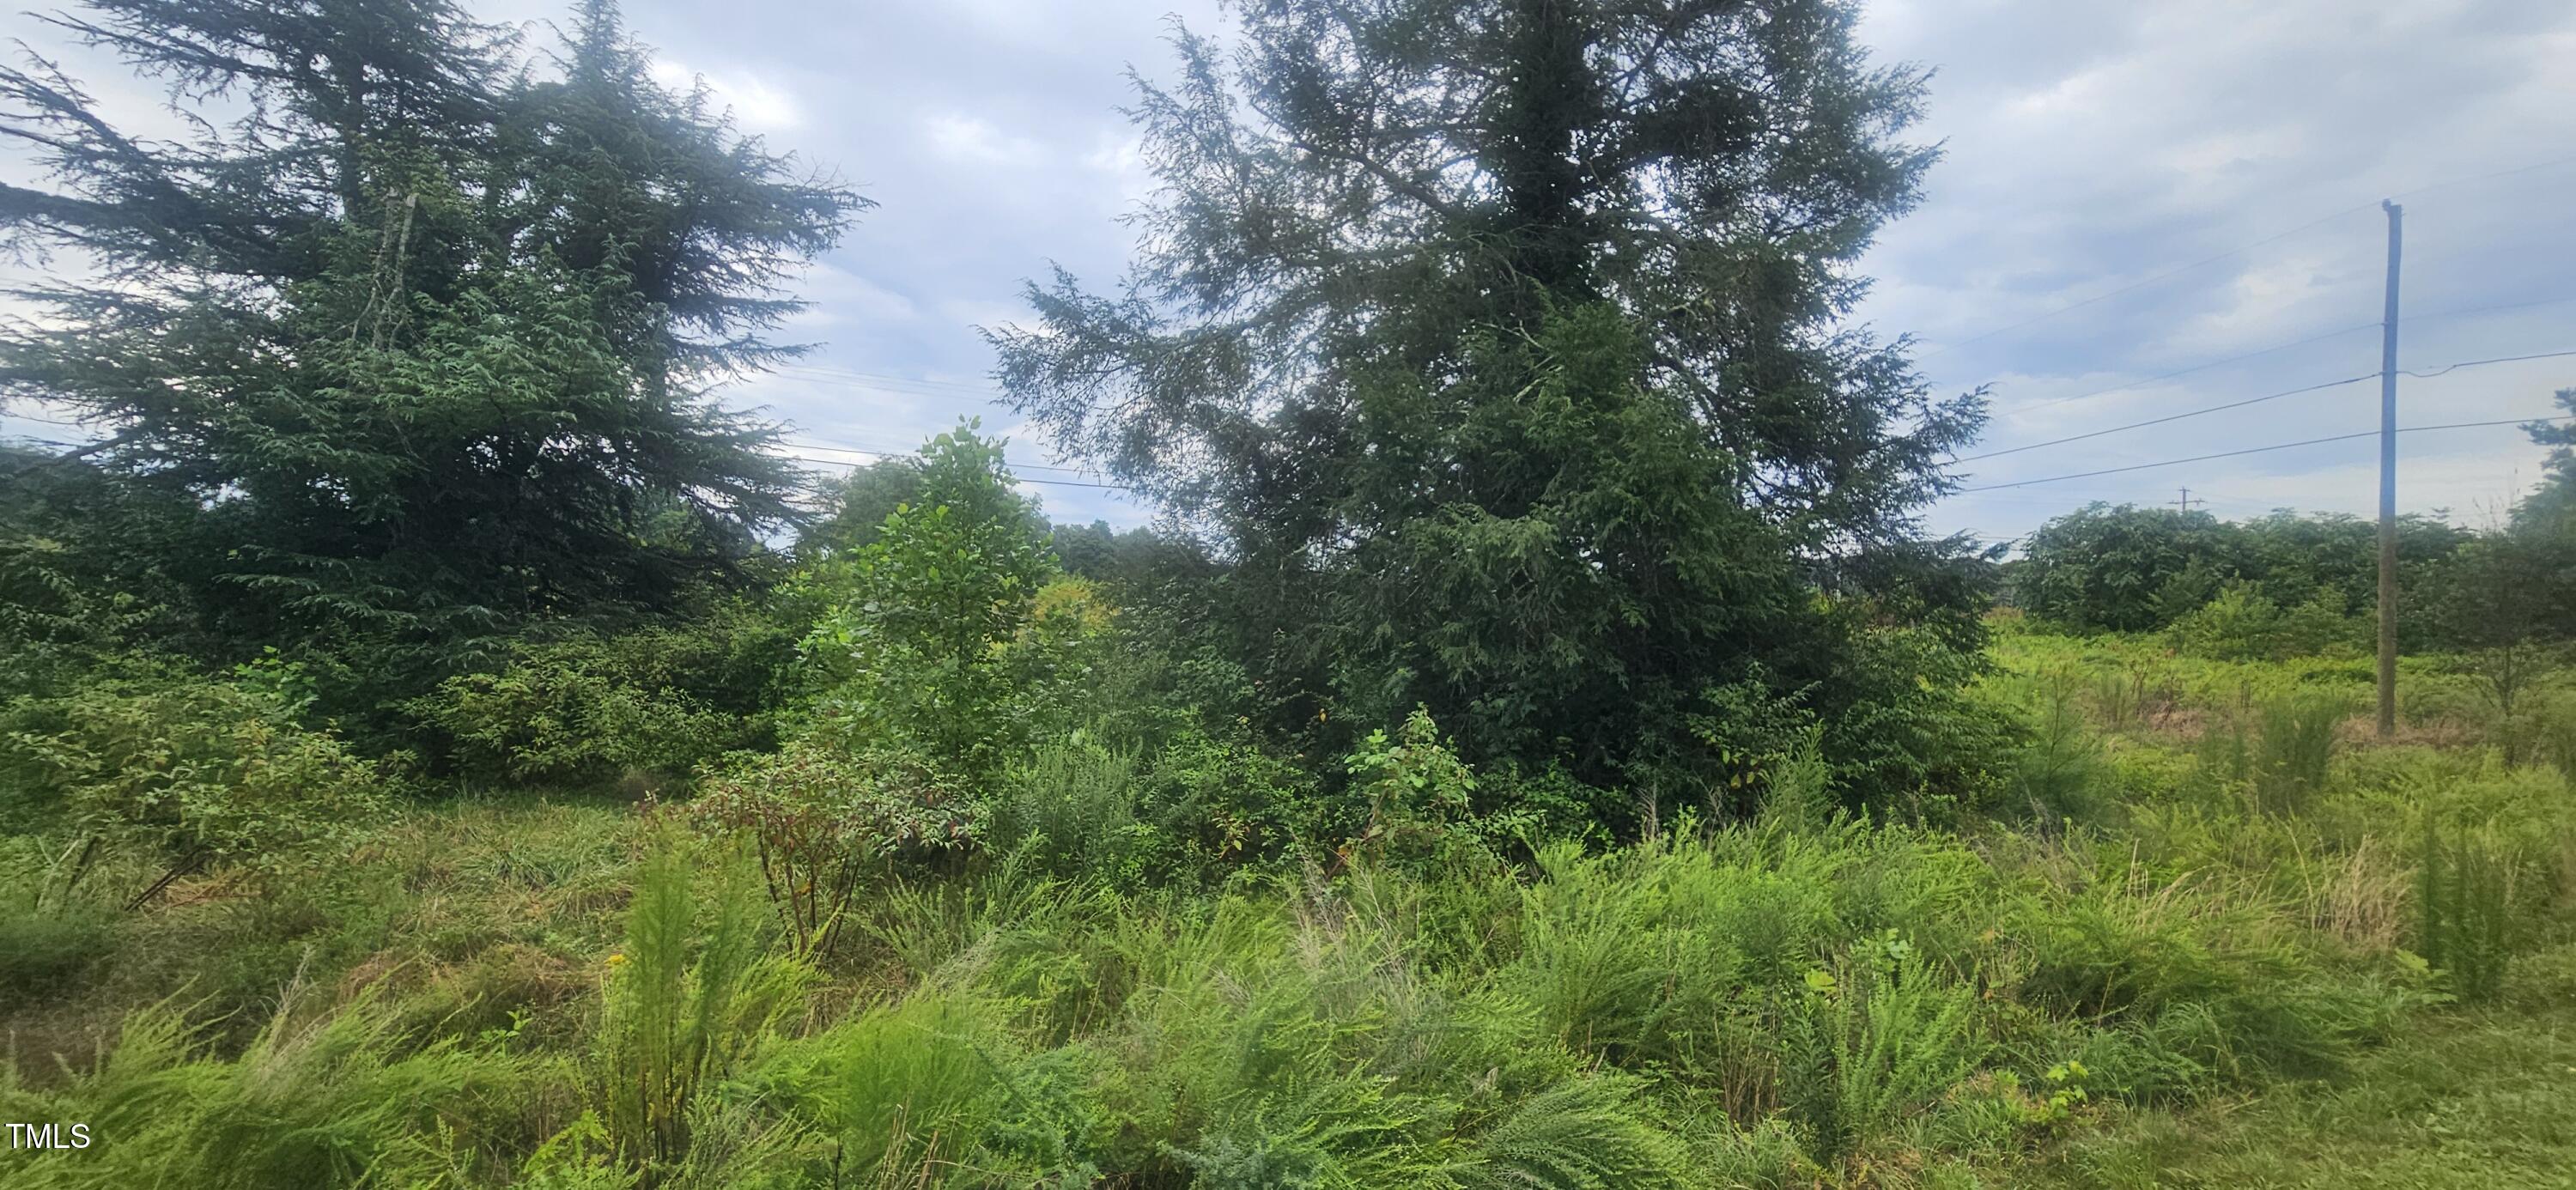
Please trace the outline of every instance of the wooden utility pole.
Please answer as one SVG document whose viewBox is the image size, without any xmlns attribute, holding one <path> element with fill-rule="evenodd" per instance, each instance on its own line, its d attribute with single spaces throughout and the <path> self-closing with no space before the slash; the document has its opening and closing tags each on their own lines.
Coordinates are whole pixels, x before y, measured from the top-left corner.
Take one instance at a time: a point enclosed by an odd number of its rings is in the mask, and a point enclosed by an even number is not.
<svg viewBox="0 0 2576 1190">
<path fill-rule="evenodd" d="M 2384 739 L 2392 735 L 2395 727 L 2397 563 L 2396 498 L 2397 363 L 2402 222 L 2402 207 L 2383 200 L 2388 229 L 2381 380 L 2381 456 L 2378 535 L 2377 735 Z"/>
<path fill-rule="evenodd" d="M 2188 514 L 2194 503 L 2207 504 L 2206 500 L 2195 501 L 2191 498 L 2189 488 L 2185 486 L 2180 488 L 2180 497 L 2177 503 L 2183 513 Z"/>
</svg>

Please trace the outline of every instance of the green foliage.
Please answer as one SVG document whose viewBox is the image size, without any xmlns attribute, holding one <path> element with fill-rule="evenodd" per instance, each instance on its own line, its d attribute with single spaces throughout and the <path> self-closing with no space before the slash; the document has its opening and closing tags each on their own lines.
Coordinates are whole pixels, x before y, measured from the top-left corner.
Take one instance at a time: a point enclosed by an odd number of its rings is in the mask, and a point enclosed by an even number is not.
<svg viewBox="0 0 2576 1190">
<path fill-rule="evenodd" d="M 299 717 L 309 697 L 286 693 L 297 681 L 292 671 L 272 663 L 230 681 L 179 676 L 98 684 L 56 700 L 20 702 L 12 710 L 0 760 L 15 779 L 10 818 L 23 823 L 46 821 L 75 840 L 65 886 L 78 885 L 99 852 L 129 850 L 156 858 L 161 875 L 132 895 L 129 907 L 149 901 L 182 877 L 214 869 L 265 879 L 279 878 L 321 861 L 349 843 L 383 809 L 384 784 L 373 765 L 355 756 L 332 734 L 307 728 Z"/>
<path fill-rule="evenodd" d="M 1812 2 L 1760 14 L 1667 3 L 1605 7 L 1442 3 L 1354 11 L 1303 0 L 1266 0 L 1241 14 L 1239 55 L 1184 32 L 1178 84 L 1145 87 L 1135 113 L 1161 188 L 1123 294 L 1097 297 L 1064 273 L 1028 292 L 1038 324 L 992 333 L 1010 400 L 1063 441 L 1208 530 L 1225 572 L 1225 651 L 1262 689 L 1261 726 L 1324 757 L 1348 754 L 1361 731 L 1424 705 L 1479 768 L 1549 773 L 1674 808 L 1702 803 L 1744 764 L 1689 725 L 1710 692 L 1750 682 L 1834 725 L 1860 795 L 1901 796 L 1963 777 L 1930 720 L 1900 722 L 1922 691 L 1953 674 L 1906 663 L 1902 698 L 1850 679 L 1878 667 L 1868 626 L 1943 623 L 1946 648 L 1972 647 L 1974 594 L 1958 548 L 1917 543 L 1909 512 L 1934 493 L 1942 453 L 1974 434 L 1981 398 L 1934 399 L 1893 346 L 1839 320 L 1851 264 L 1874 227 L 1909 204 L 1931 152 L 1905 142 L 1924 84 L 1917 70 L 1873 66 L 1854 44 L 1849 11 Z M 1807 209 L 1791 244 L 1754 232 L 1777 200 Z M 1634 834 L 1650 825 L 1621 798 L 1591 808 L 1607 827 Z M 1651 65 L 1625 68 L 1639 45 L 1656 46 Z"/>
<path fill-rule="evenodd" d="M 1368 799 L 1364 825 L 1344 848 L 1375 860 L 1419 861 L 1436 857 L 1450 839 L 1452 826 L 1467 826 L 1472 815 L 1478 782 L 1471 769 L 1443 742 L 1427 710 L 1417 707 L 1405 720 L 1397 738 L 1391 739 L 1383 729 L 1372 732 L 1344 762 L 1356 792 Z M 1530 821 L 1525 814 L 1473 822 L 1474 830 L 1504 839 Z"/>
<path fill-rule="evenodd" d="M 882 750 L 855 755 L 801 741 L 775 754 L 747 755 L 708 776 L 686 811 L 690 820 L 719 838 L 748 837 L 756 852 L 769 895 L 785 918 L 799 953 L 814 954 L 831 950 L 864 877 L 893 857 L 915 858 L 969 847 L 977 834 L 976 804 L 945 775 L 917 755 Z"/>
<path fill-rule="evenodd" d="M 115 919 L 106 906 L 62 884 L 73 853 L 55 853 L 37 839 L 22 836 L 9 839 L 0 851 L 0 1007 L 56 998 L 75 988 L 116 947 Z"/>
<path fill-rule="evenodd" d="M 252 1190 L 281 1186 L 389 1188 L 416 1185 L 456 1170 L 470 1155 L 456 1150 L 453 1125 L 474 1119 L 482 1103 L 509 1086 L 519 1063 L 502 1055 L 469 1052 L 450 1037 L 418 1046 L 402 1036 L 384 1005 L 368 996 L 318 1015 L 311 1010 L 312 988 L 289 986 L 277 1010 L 236 1058 L 217 1057 L 171 1005 L 148 1007 L 126 1018 L 116 1042 L 94 1066 L 53 1091 L 24 1085 L 12 1069 L 0 1068 L 0 1109 L 16 1120 L 85 1121 L 93 1142 L 82 1152 L 13 1153 L 10 1185 L 33 1188 L 109 1188 L 147 1185 Z"/>
<path fill-rule="evenodd" d="M 1837 1156 L 1882 1145 L 1907 1118 L 1928 1110 L 1983 1061 L 1986 1046 L 1979 1036 L 1976 989 L 1932 965 L 1892 932 L 1855 948 L 1835 970 L 1812 969 L 1786 1004 L 1782 1098 L 1787 1112 L 1808 1134 L 1818 1156 Z"/>
<path fill-rule="evenodd" d="M 1613 1187 L 1680 1187 L 1700 1184 L 1689 1153 L 1679 1138 L 1658 1125 L 1638 1093 L 1639 1083 L 1612 1071 L 1589 1077 L 1568 1079 L 1524 1100 L 1479 1137 L 1456 1183 L 1464 1190 L 1608 1190 Z"/>
<path fill-rule="evenodd" d="M 2347 619 L 2340 610 L 2341 596 L 2324 590 L 2306 602 L 2285 609 L 2249 584 L 2229 583 L 2209 603 L 2173 619 L 2167 631 L 2177 650 L 2191 655 L 2229 661 L 2280 660 L 2323 653 L 2335 647 L 2352 648 L 2363 635 L 2357 622 Z"/>
<path fill-rule="evenodd" d="M 2505 972 L 2515 942 L 2514 867 L 2487 832 L 2465 827 L 2452 830 L 2446 839 L 2439 817 L 2427 811 L 2418 854 L 2419 876 L 2416 891 L 2416 946 L 2424 961 L 2447 976 L 2451 992 L 2467 1002 L 2482 1003 L 2494 1001 L 2503 990 Z"/>
<path fill-rule="evenodd" d="M 2290 812 L 2302 808 L 2326 785 L 2338 727 L 2350 714 L 2351 702 L 2335 694 L 2303 693 L 2267 698 L 2258 708 L 2260 727 L 2259 744 L 2253 758 L 2253 778 L 2260 808 L 2270 812 Z"/>
<path fill-rule="evenodd" d="M 876 540 L 853 557 L 830 560 L 805 580 L 832 591 L 835 603 L 804 641 L 821 693 L 815 707 L 816 729 L 850 747 L 902 746 L 921 749 L 945 768 L 981 782 L 1022 753 L 1050 667 L 1044 648 L 1015 648 L 1034 625 L 1035 597 L 1052 573 L 1042 539 L 1032 532 L 1025 503 L 1011 491 L 1001 444 L 977 437 L 971 423 L 927 443 L 922 452 L 922 506 L 900 505 L 886 517 Z"/>
<path fill-rule="evenodd" d="M 513 31 L 481 24 L 446 0 L 360 6 L 321 21 L 286 21 L 248 1 L 98 0 L 63 30 L 143 77 L 168 81 L 185 129 L 171 138 L 133 136 L 45 57 L 0 73 L 12 135 L 37 146 L 45 185 L 7 190 L 0 222 L 28 250 L 71 249 L 98 266 L 87 279 L 61 273 L 27 295 L 43 313 L 0 336 L 0 393 L 66 404 L 107 434 L 88 456 L 119 485 L 150 493 L 148 504 L 186 512 L 142 526 L 197 616 L 219 638 L 346 651 L 377 672 L 345 711 L 420 692 L 449 673 L 466 642 L 543 615 L 673 605 L 703 574 L 732 572 L 762 527 L 786 523 L 793 473 L 761 449 L 771 430 L 706 398 L 716 368 L 776 356 L 761 336 L 798 307 L 775 288 L 834 241 L 857 200 L 735 133 L 704 95 L 676 96 L 655 83 L 607 4 L 586 4 L 551 61 L 523 54 Z"/>
<path fill-rule="evenodd" d="M 763 942 L 763 914 L 738 867 L 716 852 L 712 880 L 692 875 L 694 857 L 667 843 L 657 846 L 637 869 L 622 949 L 610 955 L 596 1050 L 601 1120 L 621 1159 L 653 1185 L 684 1163 L 697 1136 L 701 1096 L 737 1074 L 774 1036 L 785 1017 L 799 1007 L 811 971 L 798 962 L 769 953 Z"/>
<path fill-rule="evenodd" d="M 990 849 L 1012 855 L 1027 847 L 1050 872 L 1122 886 L 1139 885 L 1170 845 L 1160 830 L 1138 819 L 1138 760 L 1133 754 L 1116 753 L 1092 744 L 1064 741 L 1041 744 L 1030 761 L 1016 769 L 994 801 L 984 839 Z"/>
<path fill-rule="evenodd" d="M 2227 523 L 2207 514 L 2096 503 L 2051 520 L 2025 539 L 2023 558 L 2014 564 L 2013 599 L 2028 614 L 2076 631 L 2152 631 L 2197 618 L 2184 637 L 2196 647 L 2283 655 L 2349 636 L 2345 618 L 2370 609 L 2376 594 L 2376 525 L 2350 516 L 2279 514 Z M 2425 606 L 2450 590 L 2449 564 L 2470 535 L 2440 520 L 2409 515 L 2398 522 L 2402 606 Z M 2277 616 L 2298 641 L 2277 645 L 2264 620 Z M 2405 625 L 2411 637 L 2423 631 L 2419 622 Z"/>
<path fill-rule="evenodd" d="M 757 1077 L 836 1142 L 835 1168 L 861 1185 L 948 1184 L 941 1168 L 954 1165 L 985 1168 L 979 1143 L 1007 1108 L 1012 1088 L 992 1052 L 1001 1032 L 979 1017 L 978 1007 L 969 997 L 924 990 L 894 1006 L 861 1012 L 816 1036 L 796 1042 L 763 1064 Z"/>
<path fill-rule="evenodd" d="M 442 739 L 444 754 L 461 776 L 483 780 L 594 786 L 633 771 L 676 778 L 728 752 L 772 744 L 772 716 L 793 662 L 792 634 L 737 604 L 691 621 L 612 634 L 576 633 L 559 640 L 521 640 L 498 670 L 457 675 L 411 705 L 411 710 Z"/>
</svg>

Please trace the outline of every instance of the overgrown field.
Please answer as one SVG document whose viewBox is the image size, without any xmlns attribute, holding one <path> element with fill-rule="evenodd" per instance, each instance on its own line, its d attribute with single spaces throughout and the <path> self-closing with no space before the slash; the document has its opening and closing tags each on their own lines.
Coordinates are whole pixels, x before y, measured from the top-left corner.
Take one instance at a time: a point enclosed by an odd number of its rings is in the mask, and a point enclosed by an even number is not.
<svg viewBox="0 0 2576 1190">
<path fill-rule="evenodd" d="M 2546 747 L 2512 766 L 2462 680 L 2422 666 L 2398 743 L 2368 740 L 2366 662 L 2193 662 L 2144 639 L 2051 637 L 2004 626 L 1977 699 L 2031 726 L 2004 784 L 2028 809 L 1976 827 L 1853 817 L 1822 795 L 1819 759 L 1786 760 L 1759 816 L 1713 828 L 1683 815 L 1634 846 L 1517 841 L 1434 818 L 1176 880 L 1153 820 L 1172 778 L 1076 740 L 1013 768 L 976 849 L 854 871 L 845 915 L 797 918 L 815 898 L 780 861 L 778 830 L 716 831 L 694 802 L 511 789 L 400 805 L 332 862 L 266 886 L 218 867 L 181 876 L 144 910 L 117 903 L 153 872 L 92 872 L 68 893 L 39 833 L 11 839 L 0 987 L 11 1048 L 0 1117 L 88 1124 L 90 1149 L 6 1154 L 8 1186 L 750 1186 L 754 1185 L 1679 1186 L 2110 1184 L 2544 1184 L 2575 1155 L 2568 1034 L 2576 1025 L 2576 800 Z M 1419 722 L 1353 762 L 1389 799 L 1476 781 Z M 1216 757 L 1201 782 L 1254 784 L 1276 776 Z M 2484 1100 L 2490 1076 L 2521 1089 Z"/>
<path fill-rule="evenodd" d="M 809 266 L 894 295 L 844 229 L 875 206 L 822 165 L 738 127 L 712 83 L 680 86 L 607 0 L 490 24 L 453 0 L 85 0 L 0 75 L 0 234 L 29 266 L 0 322 L 0 408 L 49 429 L 0 453 L 0 1187 L 237 1188 L 1435 1187 L 2548 1184 L 2576 1166 L 2576 686 L 2576 427 L 2525 426 L 2552 453 L 2539 486 L 2487 531 L 2407 517 L 2385 576 L 2378 527 L 2349 517 L 2083 506 L 2005 545 L 1927 533 L 1936 502 L 1968 490 L 1990 393 L 1936 389 L 1909 334 L 1859 321 L 1870 244 L 1926 193 L 1928 68 L 1872 58 L 1857 3 L 1248 1 L 1133 81 L 1134 251 L 1090 283 L 1031 254 L 1022 317 L 977 328 L 989 353 L 904 381 L 967 302 L 918 291 L 803 316 Z M 789 427 L 728 404 L 818 328 L 859 326 Z M 2406 705 L 2385 739 L 2363 713 L 2378 592 L 2395 580 Z M 904 456 L 829 441 L 837 426 L 907 434 L 933 401 L 1008 418 L 1017 447 L 965 420 Z M 1023 488 L 1124 505 L 1142 525 L 1060 524 Z M 1033 446 L 1083 478 L 1020 480 Z"/>
</svg>

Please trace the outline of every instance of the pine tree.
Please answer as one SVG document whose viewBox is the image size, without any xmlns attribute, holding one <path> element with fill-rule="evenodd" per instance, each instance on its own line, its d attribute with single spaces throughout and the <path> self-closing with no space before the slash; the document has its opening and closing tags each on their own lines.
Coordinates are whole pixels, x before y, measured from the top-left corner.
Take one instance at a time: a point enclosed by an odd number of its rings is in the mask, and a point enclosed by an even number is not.
<svg viewBox="0 0 2576 1190">
<path fill-rule="evenodd" d="M 583 9 L 558 83 L 532 82 L 512 38 L 441 0 L 101 0 L 56 24 L 165 84 L 193 133 L 170 143 L 125 135 L 51 62 L 0 72 L 0 130 L 39 151 L 49 185 L 0 187 L 0 219 L 23 249 L 67 252 L 74 276 L 27 292 L 48 315 L 0 334 L 0 393 L 67 403 L 110 435 L 85 454 L 132 481 L 182 491 L 205 509 L 187 565 L 210 616 L 236 641 L 357 639 L 433 653 L 464 637 L 547 615 L 662 607 L 787 518 L 793 474 L 761 449 L 771 432 L 706 397 L 721 369 L 765 357 L 759 333 L 794 306 L 774 291 L 794 265 L 831 244 L 856 200 L 832 184 L 789 177 L 791 163 L 732 133 L 699 96 L 676 98 L 652 86 L 605 4 Z"/>
<path fill-rule="evenodd" d="M 1846 323 L 1866 284 L 1850 268 L 1882 223 L 1910 208 L 1934 151 L 1901 141 L 1924 93 L 1921 70 L 1874 67 L 1852 40 L 1853 8 L 1828 0 L 1723 5 L 1689 0 L 1251 0 L 1235 54 L 1183 31 L 1177 85 L 1145 84 L 1132 114 L 1164 189 L 1143 212 L 1140 251 L 1118 294 L 1099 296 L 1065 273 L 1029 290 L 1039 325 L 993 332 L 1001 379 L 1019 410 L 1227 545 L 1246 652 L 1294 722 L 1329 716 L 1387 724 L 1421 701 L 1476 754 L 1569 765 L 1591 780 L 1707 782 L 1731 751 L 1728 721 L 1774 721 L 1786 746 L 1803 716 L 1851 725 L 1871 692 L 1855 674 L 1873 624 L 1941 619 L 1952 647 L 1972 637 L 1944 547 L 1921 542 L 1915 512 L 1946 483 L 1938 461 L 1981 424 L 1982 396 L 1934 399 L 1894 343 Z M 1927 679 L 1908 662 L 1903 692 Z"/>
</svg>

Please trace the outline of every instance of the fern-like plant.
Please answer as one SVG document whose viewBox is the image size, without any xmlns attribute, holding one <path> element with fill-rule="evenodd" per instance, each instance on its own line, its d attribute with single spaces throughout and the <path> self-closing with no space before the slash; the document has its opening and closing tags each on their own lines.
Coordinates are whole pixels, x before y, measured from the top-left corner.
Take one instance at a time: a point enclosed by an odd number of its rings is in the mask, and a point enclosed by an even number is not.
<svg viewBox="0 0 2576 1190">
<path fill-rule="evenodd" d="M 761 935 L 766 912 L 736 863 L 721 864 L 709 902 L 701 906 L 688 858 L 667 840 L 648 854 L 638 870 L 623 949 L 610 957 L 598 1050 L 602 1060 L 602 1115 L 608 1132 L 627 1163 L 642 1170 L 647 1186 L 684 1159 L 690 1146 L 690 1110 L 702 1090 L 736 1070 L 774 1034 L 785 1015 L 799 1006 L 810 970 L 794 959 L 768 952 Z"/>
</svg>

